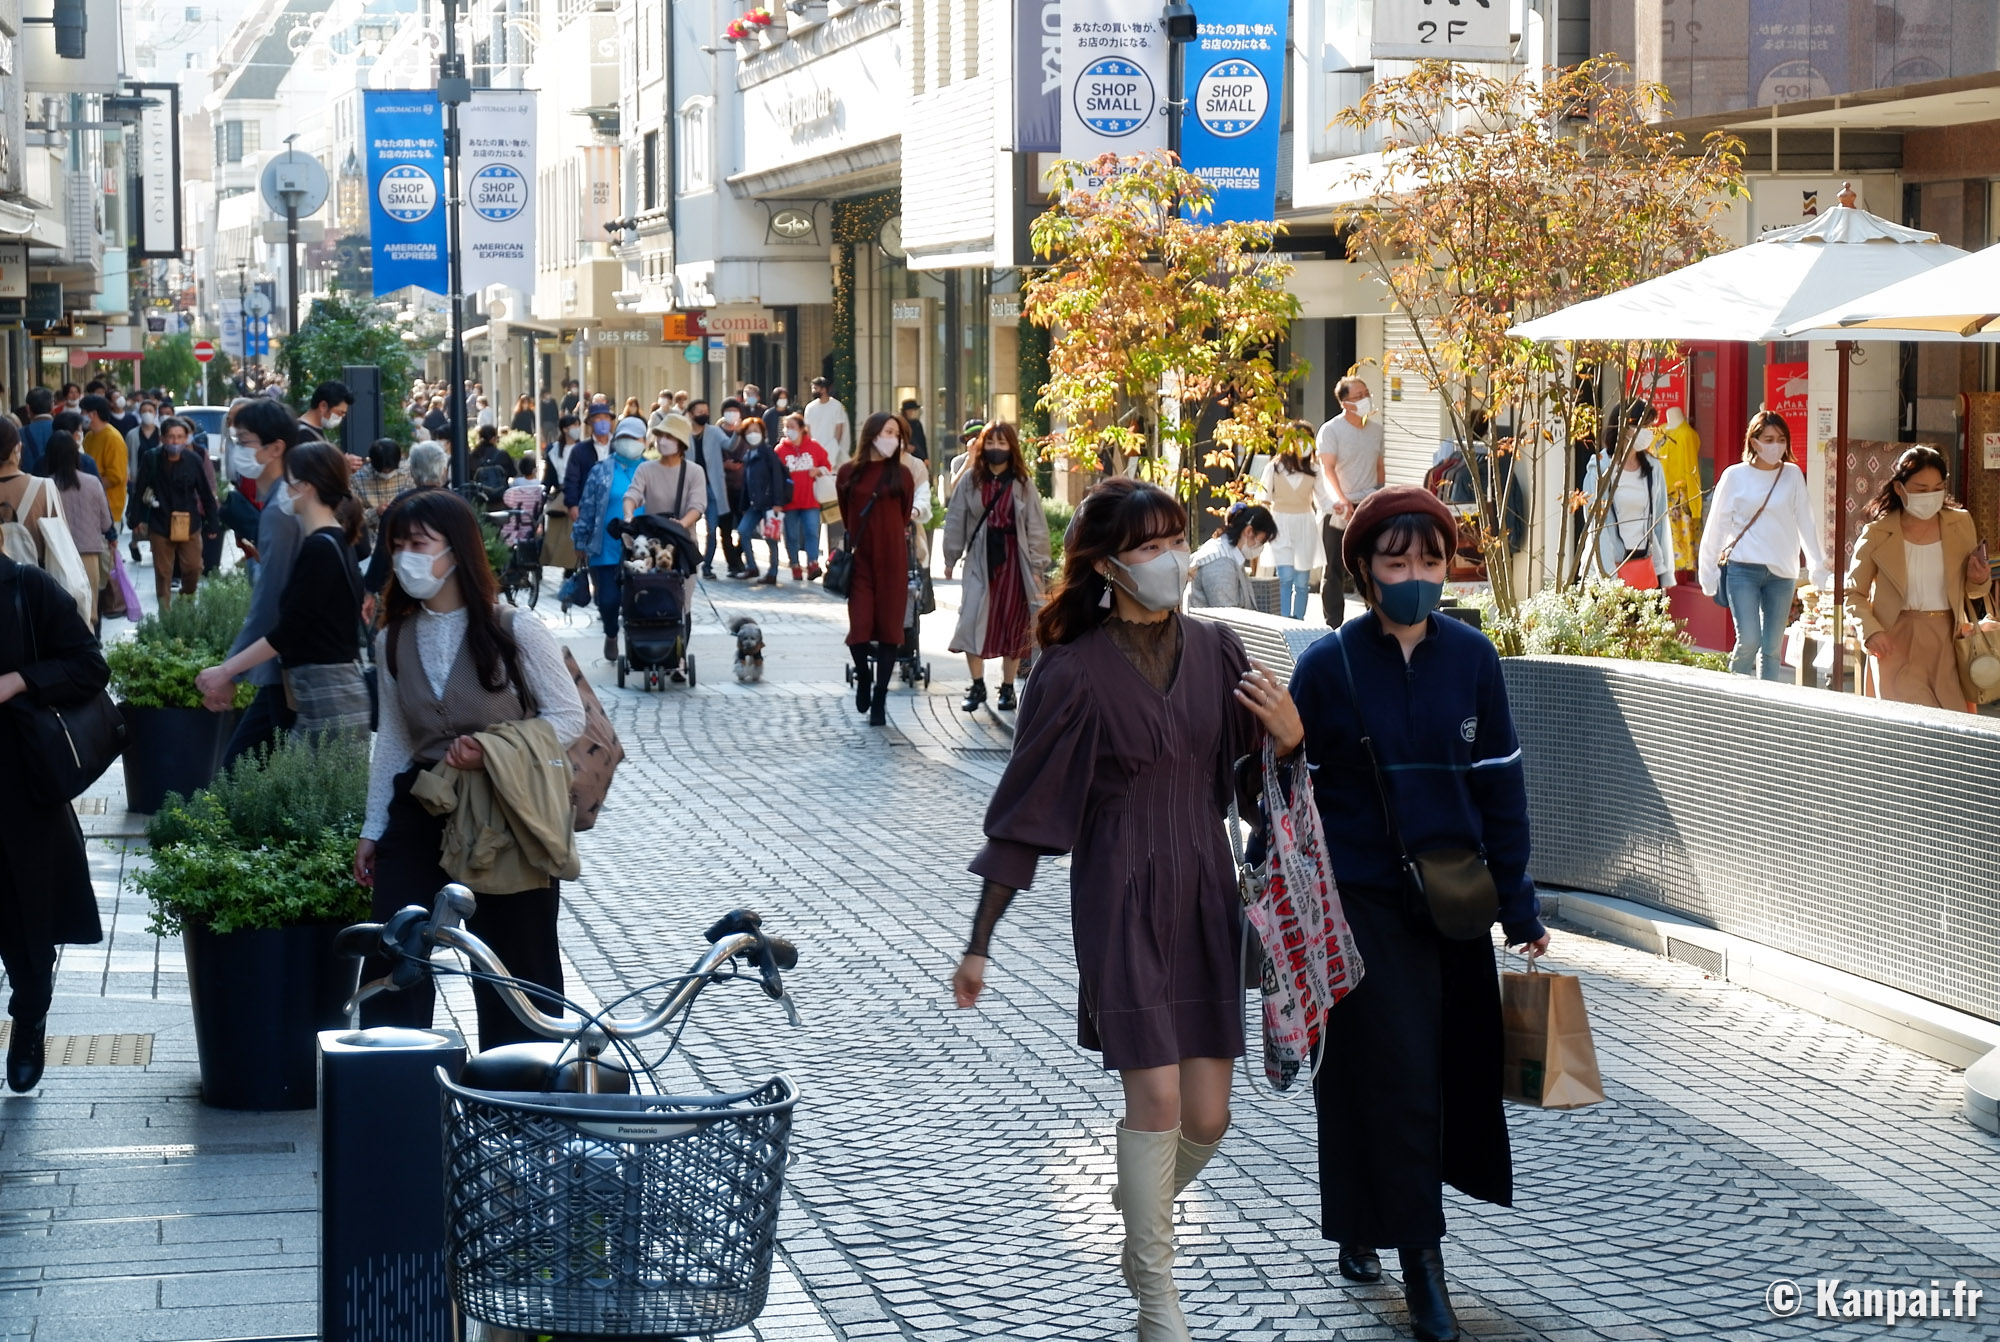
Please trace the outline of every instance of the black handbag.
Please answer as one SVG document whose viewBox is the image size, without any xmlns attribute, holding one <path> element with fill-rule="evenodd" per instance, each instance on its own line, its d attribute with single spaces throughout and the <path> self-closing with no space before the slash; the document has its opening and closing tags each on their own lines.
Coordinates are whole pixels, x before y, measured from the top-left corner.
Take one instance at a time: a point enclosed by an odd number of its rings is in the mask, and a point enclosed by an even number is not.
<svg viewBox="0 0 2000 1342">
<path fill-rule="evenodd" d="M 823 584 L 828 593 L 844 599 L 850 594 L 853 578 L 853 538 L 877 501 L 888 478 L 888 472 L 885 468 L 870 499 L 857 516 L 853 525 L 847 528 L 840 547 L 829 556 Z"/>
<path fill-rule="evenodd" d="M 1474 940 L 1487 936 L 1498 917 L 1499 905 L 1497 886 L 1481 852 L 1461 847 L 1436 848 L 1412 855 L 1401 833 L 1383 769 L 1363 718 L 1345 641 L 1338 631 L 1333 637 L 1339 649 L 1362 746 L 1369 759 L 1388 832 L 1397 850 L 1404 879 L 1406 911 L 1414 922 L 1449 940 Z"/>
<path fill-rule="evenodd" d="M 21 782 L 32 800 L 43 805 L 66 804 L 87 790 L 125 749 L 126 726 L 119 709 L 107 691 L 101 689 L 81 703 L 58 707 L 39 704 L 17 695 L 14 717 L 26 770 Z M 15 609 L 31 663 L 41 659 L 18 579 L 15 585 Z"/>
</svg>

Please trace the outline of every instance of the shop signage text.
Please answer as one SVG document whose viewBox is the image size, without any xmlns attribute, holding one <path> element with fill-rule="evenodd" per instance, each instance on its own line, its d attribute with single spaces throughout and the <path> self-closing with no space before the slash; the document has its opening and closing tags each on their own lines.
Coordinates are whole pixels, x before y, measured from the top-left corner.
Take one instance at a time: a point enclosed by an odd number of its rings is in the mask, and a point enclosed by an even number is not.
<svg viewBox="0 0 2000 1342">
<path fill-rule="evenodd" d="M 0 244 L 0 298 L 11 299 L 27 299 L 30 295 L 27 268 L 27 249 L 25 244 Z"/>
<path fill-rule="evenodd" d="M 840 100 L 832 89 L 822 87 L 803 93 L 780 99 L 773 108 L 773 115 L 778 124 L 796 136 L 801 131 L 818 123 L 834 119 L 840 110 Z"/>
<path fill-rule="evenodd" d="M 378 297 L 410 285 L 441 294 L 448 292 L 445 210 L 441 209 L 444 158 L 441 110 L 434 91 L 364 90 L 364 136 L 369 200 L 374 294 Z M 232 354 L 240 352 L 230 346 L 226 328 L 224 346 Z"/>
<path fill-rule="evenodd" d="M 1212 218 L 1217 221 L 1257 221 L 1274 219 L 1281 102 L 1286 49 L 1287 0 L 1236 0 L 1223 19 L 1198 21 L 1196 38 L 1187 55 L 1192 97 L 1181 129 L 1184 166 L 1207 182 L 1214 193 Z"/>
<path fill-rule="evenodd" d="M 1025 153 L 1053 153 L 1061 151 L 1063 122 L 1062 73 L 1062 0 L 1015 0 L 1015 98 L 1014 151 Z"/>
<path fill-rule="evenodd" d="M 1377 59 L 1435 59 L 1466 62 L 1504 62 L 1512 60 L 1513 45 L 1510 39 L 1511 5 L 1493 0 L 1375 0 L 1371 54 Z"/>
<path fill-rule="evenodd" d="M 750 335 L 770 335 L 778 332 L 778 324 L 770 309 L 744 306 L 724 306 L 710 309 L 705 315 L 705 324 L 709 333 L 730 338 L 739 342 Z"/>
<path fill-rule="evenodd" d="M 1160 104 L 1167 81 L 1167 52 L 1156 0 L 1063 0 L 1061 66 L 1067 87 L 1063 101 L 1061 153 L 1067 158 L 1088 161 L 1106 152 L 1128 157 L 1164 147 L 1166 127 Z"/>
<path fill-rule="evenodd" d="M 535 180 L 536 94 L 522 91 L 480 90 L 460 111 L 460 132 L 464 146 L 461 178 L 465 183 L 465 206 L 459 218 L 464 251 L 463 280 L 467 293 L 498 284 L 529 292 L 535 288 L 535 236 L 532 184 Z"/>
<path fill-rule="evenodd" d="M 142 258 L 176 258 L 182 251 L 180 194 L 179 85 L 170 83 L 136 83 L 129 86 L 134 94 L 154 104 L 141 109 L 138 133 L 140 219 L 137 255 Z"/>
</svg>

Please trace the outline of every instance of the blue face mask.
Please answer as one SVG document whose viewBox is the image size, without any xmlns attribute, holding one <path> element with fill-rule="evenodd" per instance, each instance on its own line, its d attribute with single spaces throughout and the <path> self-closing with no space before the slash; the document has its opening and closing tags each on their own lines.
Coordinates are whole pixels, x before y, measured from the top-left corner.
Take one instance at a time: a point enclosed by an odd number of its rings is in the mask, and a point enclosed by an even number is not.
<svg viewBox="0 0 2000 1342">
<path fill-rule="evenodd" d="M 1398 582 L 1378 584 L 1377 606 L 1384 618 L 1399 625 L 1416 626 L 1439 608 L 1445 584 L 1418 579 L 1409 579 Z"/>
</svg>

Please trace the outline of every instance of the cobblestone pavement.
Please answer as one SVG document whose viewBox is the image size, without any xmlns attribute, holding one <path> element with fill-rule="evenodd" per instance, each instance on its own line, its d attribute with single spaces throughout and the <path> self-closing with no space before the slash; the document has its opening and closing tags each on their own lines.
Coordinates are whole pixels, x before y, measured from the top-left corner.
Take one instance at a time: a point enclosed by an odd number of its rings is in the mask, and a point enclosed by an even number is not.
<svg viewBox="0 0 2000 1342">
<path fill-rule="evenodd" d="M 965 935 L 975 889 L 963 870 L 1011 737 L 1001 714 L 959 714 L 964 664 L 945 652 L 950 610 L 929 621 L 930 692 L 895 691 L 889 729 L 866 728 L 842 680 L 842 610 L 812 589 L 709 584 L 696 635 L 701 683 L 650 694 L 613 688 L 593 623 L 541 608 L 590 671 L 631 753 L 565 903 L 564 943 L 578 981 L 603 998 L 685 969 L 714 915 L 747 904 L 800 944 L 798 1030 L 754 991 L 712 993 L 690 1027 L 675 1075 L 721 1089 L 787 1071 L 803 1089 L 773 1303 L 755 1334 L 766 1342 L 874 1338 L 1130 1339 L 1129 1302 L 1116 1271 L 1118 1220 L 1108 1201 L 1118 1088 L 1073 1041 L 1074 984 L 1059 863 L 1002 923 L 987 999 L 976 1013 L 953 1010 L 944 983 Z M 1966 1281 L 1987 1292 L 1980 1321 L 1902 1321 L 1893 1335 L 1958 1339 L 2000 1335 L 2000 1145 L 1961 1118 L 1959 1072 L 1655 957 L 1559 928 L 1554 964 L 1583 977 L 1610 1102 L 1567 1115 L 1511 1108 L 1520 1205 L 1508 1211 L 1449 1195 L 1446 1257 L 1466 1331 L 1482 1339 L 1879 1337 L 1882 1324 L 1771 1317 L 1763 1293 L 1774 1278 L 1799 1280 L 1810 1316 L 1817 1277 L 1888 1288 Z M 0 1339 L 306 1339 L 315 1331 L 316 1139 L 312 1115 L 227 1115 L 200 1106 L 178 945 L 145 934 L 114 781 L 85 817 L 111 941 L 65 954 L 53 1029 L 153 1032 L 150 1067 L 54 1069 L 37 1095 L 0 1101 Z M 1406 1335 L 1393 1262 L 1382 1286 L 1347 1286 L 1317 1235 L 1317 1169 L 1310 1108 L 1238 1091 L 1236 1125 L 1221 1155 L 1182 1201 L 1180 1283 L 1198 1339 L 1385 1339 Z M 734 683 L 724 619 L 754 614 L 770 642 L 765 682 Z"/>
<path fill-rule="evenodd" d="M 842 1337 L 1113 1338 L 1129 1332 L 1129 1302 L 1115 1269 L 1119 1222 L 1109 1202 L 1117 1085 L 1075 1046 L 1064 876 L 1055 863 L 1002 923 L 987 1000 L 976 1013 L 953 1010 L 944 984 L 968 926 L 975 886 L 963 870 L 1008 739 L 998 714 L 959 715 L 964 664 L 943 651 L 950 615 L 937 615 L 931 692 L 895 691 L 889 729 L 866 728 L 841 680 L 841 608 L 807 592 L 722 586 L 708 615 L 754 614 L 771 646 L 767 681 L 744 687 L 726 678 L 727 637 L 715 623 L 697 633 L 701 686 L 604 697 L 633 752 L 568 897 L 578 936 L 568 950 L 601 992 L 675 970 L 693 955 L 697 930 L 722 909 L 748 902 L 800 944 L 798 1031 L 749 993 L 708 1010 L 688 1033 L 690 1059 L 718 1086 L 786 1070 L 803 1088 L 786 1240 L 791 1262 Z M 1467 1332 L 1480 1338 L 1869 1337 L 1882 1324 L 1772 1318 L 1763 1293 L 1775 1278 L 1802 1281 L 1811 1315 L 1816 1278 L 1892 1288 L 1964 1280 L 2000 1298 L 2000 1145 L 1959 1117 L 1959 1072 L 1661 959 L 1563 929 L 1551 961 L 1583 977 L 1611 1101 L 1569 1114 L 1511 1109 L 1519 1204 L 1509 1211 L 1450 1195 L 1446 1257 Z M 1397 1286 L 1348 1287 L 1318 1237 L 1316 1156 L 1310 1108 L 1238 1092 L 1236 1125 L 1222 1154 L 1183 1202 L 1181 1283 L 1195 1334 L 1203 1339 L 1394 1338 L 1406 1320 Z M 1999 1336 L 2000 1305 L 1985 1306 L 1985 1322 L 1905 1320 L 1899 1336 Z"/>
</svg>

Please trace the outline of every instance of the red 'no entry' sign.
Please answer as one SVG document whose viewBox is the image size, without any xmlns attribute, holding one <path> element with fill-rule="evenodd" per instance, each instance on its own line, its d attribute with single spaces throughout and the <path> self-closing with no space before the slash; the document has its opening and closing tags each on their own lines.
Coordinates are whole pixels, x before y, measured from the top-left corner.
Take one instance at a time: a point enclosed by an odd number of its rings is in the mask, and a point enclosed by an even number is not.
<svg viewBox="0 0 2000 1342">
<path fill-rule="evenodd" d="M 193 348 L 193 354 L 198 362 L 205 365 L 215 357 L 215 346 L 211 341 L 205 340 L 195 341 Z"/>
</svg>

